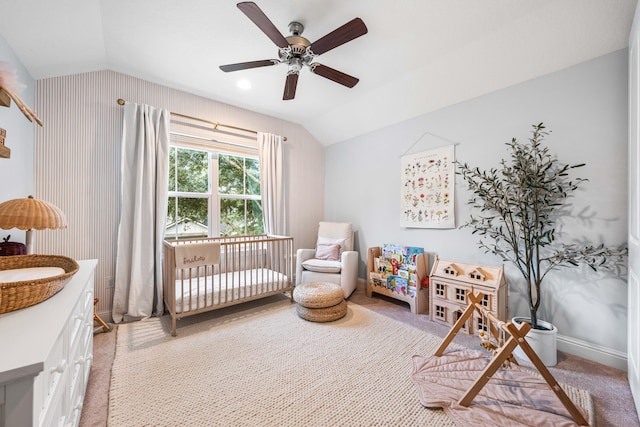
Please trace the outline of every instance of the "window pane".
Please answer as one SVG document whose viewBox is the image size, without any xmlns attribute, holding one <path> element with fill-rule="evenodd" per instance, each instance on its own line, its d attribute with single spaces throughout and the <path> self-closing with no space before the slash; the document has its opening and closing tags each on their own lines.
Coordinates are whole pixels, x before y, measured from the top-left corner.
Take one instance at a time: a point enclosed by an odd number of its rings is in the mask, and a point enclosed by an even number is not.
<svg viewBox="0 0 640 427">
<path fill-rule="evenodd" d="M 177 170 L 178 176 L 177 188 L 176 191 L 185 192 L 193 192 L 204 193 L 208 192 L 208 152 L 179 148 L 177 155 L 178 166 Z"/>
<path fill-rule="evenodd" d="M 169 197 L 168 201 L 167 224 L 165 232 L 165 239 L 179 239 L 201 237 L 208 237 L 208 198 L 202 198 Z"/>
<path fill-rule="evenodd" d="M 260 174 L 259 163 L 257 159 L 246 158 L 245 163 L 247 183 L 247 195 L 260 195 Z"/>
<path fill-rule="evenodd" d="M 245 235 L 245 211 L 244 207 L 245 201 L 237 199 L 220 199 L 220 236 Z"/>
<path fill-rule="evenodd" d="M 219 155 L 219 177 L 218 181 L 220 194 L 244 194 L 244 159 L 240 157 L 225 155 Z"/>
<path fill-rule="evenodd" d="M 220 236 L 226 236 L 252 234 L 262 234 L 264 229 L 263 225 L 262 210 L 261 202 L 253 200 L 231 199 L 222 198 L 220 202 L 221 206 L 220 219 Z"/>
<path fill-rule="evenodd" d="M 264 231 L 262 210 L 261 201 L 253 200 L 247 200 L 246 202 L 248 206 L 247 217 L 246 224 L 247 222 L 247 227 L 246 234 L 262 234 Z"/>
</svg>

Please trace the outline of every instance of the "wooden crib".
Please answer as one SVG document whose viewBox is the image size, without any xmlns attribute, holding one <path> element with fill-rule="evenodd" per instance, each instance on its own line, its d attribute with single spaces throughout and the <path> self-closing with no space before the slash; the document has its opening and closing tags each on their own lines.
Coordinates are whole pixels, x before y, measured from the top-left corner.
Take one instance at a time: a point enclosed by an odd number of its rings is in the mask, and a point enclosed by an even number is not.
<svg viewBox="0 0 640 427">
<path fill-rule="evenodd" d="M 163 285 L 164 303 L 172 318 L 172 335 L 176 336 L 177 319 L 289 291 L 293 302 L 293 237 L 266 235 L 226 237 L 165 241 L 163 253 Z"/>
</svg>

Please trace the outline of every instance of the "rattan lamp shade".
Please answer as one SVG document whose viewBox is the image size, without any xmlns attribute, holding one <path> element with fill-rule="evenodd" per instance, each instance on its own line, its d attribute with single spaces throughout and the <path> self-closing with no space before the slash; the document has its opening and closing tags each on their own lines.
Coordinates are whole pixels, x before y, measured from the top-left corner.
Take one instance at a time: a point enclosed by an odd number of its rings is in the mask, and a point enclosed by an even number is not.
<svg viewBox="0 0 640 427">
<path fill-rule="evenodd" d="M 10 200 L 0 204 L 0 228 L 5 229 L 17 228 L 22 230 L 37 229 L 37 230 L 67 228 L 67 222 L 65 214 L 56 206 L 30 196 L 27 198 Z"/>
<path fill-rule="evenodd" d="M 0 229 L 6 229 L 17 228 L 23 230 L 27 230 L 27 240 L 26 245 L 28 254 L 32 253 L 32 230 L 52 229 L 67 228 L 67 222 L 65 214 L 57 207 L 44 201 L 35 199 L 31 195 L 27 198 L 15 199 L 0 203 Z"/>
</svg>

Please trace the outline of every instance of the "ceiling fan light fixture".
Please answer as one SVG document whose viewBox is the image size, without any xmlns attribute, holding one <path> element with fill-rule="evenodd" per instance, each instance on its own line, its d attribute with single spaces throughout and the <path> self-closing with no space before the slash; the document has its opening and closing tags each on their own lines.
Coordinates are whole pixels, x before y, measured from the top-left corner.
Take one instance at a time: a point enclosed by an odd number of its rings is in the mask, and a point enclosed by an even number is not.
<svg viewBox="0 0 640 427">
<path fill-rule="evenodd" d="M 303 65 L 303 61 L 301 58 L 297 57 L 292 57 L 289 61 L 289 66 L 287 75 L 288 74 L 294 73 L 298 74 L 301 69 Z"/>
<path fill-rule="evenodd" d="M 301 22 L 295 21 L 290 22 L 289 27 L 291 35 L 287 37 L 283 36 L 280 32 L 259 7 L 254 2 L 244 1 L 237 4 L 237 6 L 278 48 L 278 59 L 270 59 L 223 65 L 219 67 L 223 72 L 229 72 L 253 68 L 276 65 L 281 63 L 288 64 L 288 69 L 283 100 L 290 100 L 294 98 L 300 69 L 304 66 L 309 66 L 312 73 L 345 86 L 351 88 L 358 82 L 357 78 L 321 64 L 312 63 L 317 56 L 344 44 L 367 33 L 367 27 L 360 18 L 355 18 L 312 43 L 301 35 L 305 29 Z"/>
</svg>

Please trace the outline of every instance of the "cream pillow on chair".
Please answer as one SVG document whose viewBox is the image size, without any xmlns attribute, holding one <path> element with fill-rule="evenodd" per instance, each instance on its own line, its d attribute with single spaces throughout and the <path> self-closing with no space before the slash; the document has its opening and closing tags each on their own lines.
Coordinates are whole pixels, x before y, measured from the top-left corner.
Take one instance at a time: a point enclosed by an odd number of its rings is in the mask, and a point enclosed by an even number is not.
<svg viewBox="0 0 640 427">
<path fill-rule="evenodd" d="M 337 255 L 341 255 L 346 249 L 345 248 L 345 244 L 347 239 L 343 238 L 334 238 L 322 237 L 318 237 L 316 246 L 325 245 L 339 245 L 339 254 Z"/>
<path fill-rule="evenodd" d="M 303 262 L 302 265 L 305 270 L 321 273 L 340 273 L 341 269 L 341 261 L 335 261 L 316 259 L 310 259 Z"/>
<path fill-rule="evenodd" d="M 340 244 L 318 244 L 316 250 L 315 254 L 315 258 L 321 260 L 337 261 L 340 259 L 341 249 Z"/>
</svg>

